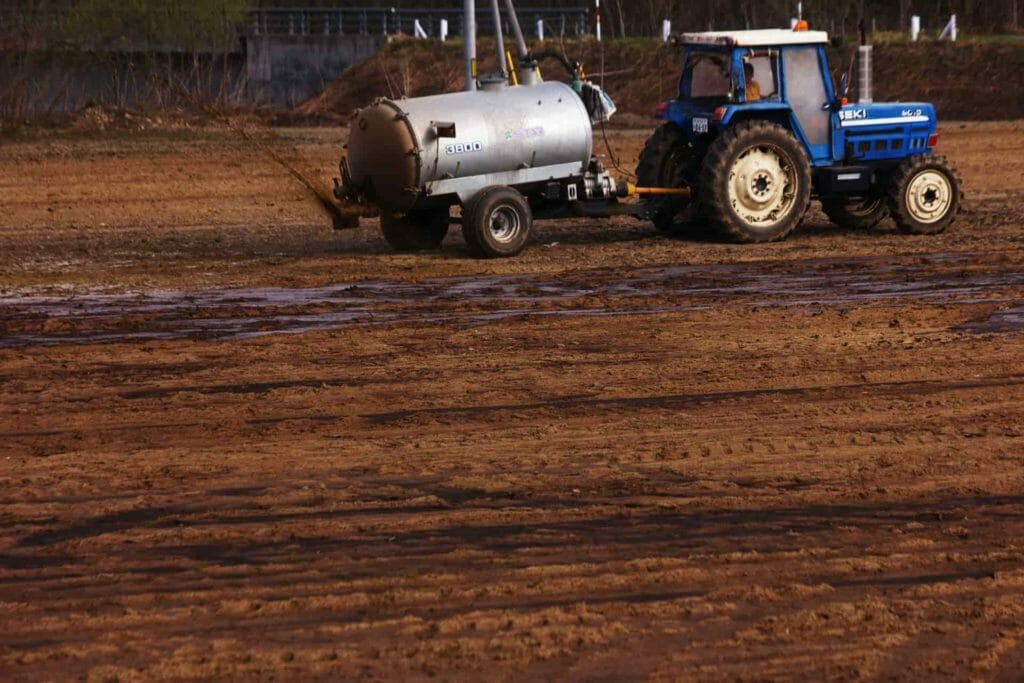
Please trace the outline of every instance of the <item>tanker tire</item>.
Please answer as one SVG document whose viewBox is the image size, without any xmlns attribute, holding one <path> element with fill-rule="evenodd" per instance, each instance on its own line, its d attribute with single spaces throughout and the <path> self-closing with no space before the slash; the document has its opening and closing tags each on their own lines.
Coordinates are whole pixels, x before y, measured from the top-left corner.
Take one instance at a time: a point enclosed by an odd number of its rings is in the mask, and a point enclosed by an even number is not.
<svg viewBox="0 0 1024 683">
<path fill-rule="evenodd" d="M 532 213 L 526 198 L 513 188 L 505 186 L 490 186 L 481 191 L 469 201 L 463 212 L 462 233 L 472 255 L 482 258 L 501 258 L 515 256 L 527 245 L 532 235 Z"/>
<path fill-rule="evenodd" d="M 878 225 L 889 213 L 886 199 L 882 197 L 868 197 L 864 198 L 827 198 L 821 200 L 823 211 L 834 224 L 843 228 L 863 230 L 871 229 Z"/>
<path fill-rule="evenodd" d="M 790 131 L 779 125 L 763 119 L 736 123 L 712 143 L 704 160 L 700 176 L 701 200 L 706 205 L 709 218 L 726 238 L 739 242 L 768 242 L 782 239 L 798 226 L 809 206 L 811 189 L 810 163 L 803 148 Z"/>
<path fill-rule="evenodd" d="M 380 220 L 383 235 L 388 244 L 397 252 L 411 252 L 438 249 L 449 231 L 450 219 L 448 209 L 432 209 L 428 210 L 412 211 L 405 215 L 382 214 Z"/>
<path fill-rule="evenodd" d="M 925 154 L 908 157 L 893 174 L 889 188 L 888 199 L 889 209 L 897 226 L 902 232 L 921 235 L 939 234 L 955 221 L 963 200 L 962 181 L 959 174 L 946 157 Z"/>
<path fill-rule="evenodd" d="M 655 130 L 647 140 L 638 160 L 636 169 L 637 185 L 643 187 L 680 187 L 693 185 L 698 167 L 693 149 L 682 129 L 672 123 L 665 123 Z M 697 204 L 687 199 L 661 197 L 641 200 L 648 208 L 648 215 L 657 229 L 665 234 L 676 235 L 688 233 L 693 226 L 701 220 Z"/>
</svg>

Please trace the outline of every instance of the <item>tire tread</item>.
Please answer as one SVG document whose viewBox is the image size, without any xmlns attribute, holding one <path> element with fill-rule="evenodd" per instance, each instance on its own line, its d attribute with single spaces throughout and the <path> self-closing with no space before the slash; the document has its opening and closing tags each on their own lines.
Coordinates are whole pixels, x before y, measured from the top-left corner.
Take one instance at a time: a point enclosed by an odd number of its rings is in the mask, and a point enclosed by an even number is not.
<svg viewBox="0 0 1024 683">
<path fill-rule="evenodd" d="M 956 167 L 951 164 L 946 156 L 928 153 L 913 155 L 904 160 L 894 173 L 888 187 L 887 200 L 889 211 L 899 229 L 905 233 L 922 235 L 937 234 L 944 231 L 955 222 L 962 207 L 964 196 L 962 177 Z M 946 217 L 933 224 L 920 224 L 909 213 L 904 200 L 906 184 L 914 175 L 927 168 L 935 168 L 944 172 L 953 181 L 955 192 L 954 205 Z"/>
<path fill-rule="evenodd" d="M 778 124 L 764 120 L 752 120 L 736 123 L 724 133 L 710 146 L 701 170 L 700 183 L 702 190 L 702 201 L 707 207 L 708 215 L 724 237 L 737 242 L 757 242 L 776 241 L 784 238 L 798 226 L 810 203 L 811 176 L 809 160 L 801 145 L 789 130 Z M 779 228 L 771 233 L 763 235 L 752 233 L 736 215 L 729 203 L 727 192 L 722 190 L 738 147 L 750 145 L 758 139 L 775 138 L 774 142 L 789 145 L 795 157 L 794 162 L 799 165 L 798 176 L 799 187 L 796 200 L 798 204 Z"/>
</svg>

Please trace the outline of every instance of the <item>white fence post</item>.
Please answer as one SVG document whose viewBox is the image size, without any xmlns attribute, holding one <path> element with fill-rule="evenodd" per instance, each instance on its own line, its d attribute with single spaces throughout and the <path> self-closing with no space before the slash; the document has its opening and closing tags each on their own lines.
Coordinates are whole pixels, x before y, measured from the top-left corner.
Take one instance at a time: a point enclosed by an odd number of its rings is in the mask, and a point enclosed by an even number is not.
<svg viewBox="0 0 1024 683">
<path fill-rule="evenodd" d="M 544 23 L 543 19 L 538 19 L 536 23 L 536 33 L 538 41 L 544 41 Z"/>
<path fill-rule="evenodd" d="M 953 14 L 945 27 L 939 36 L 939 40 L 942 40 L 948 36 L 954 43 L 957 39 L 957 25 L 956 14 Z"/>
<path fill-rule="evenodd" d="M 602 38 L 601 15 L 600 10 L 600 0 L 595 0 L 596 33 L 596 38 L 598 42 L 601 42 Z"/>
<path fill-rule="evenodd" d="M 912 42 L 917 42 L 920 34 L 921 26 L 920 15 L 913 15 L 911 18 L 910 34 Z"/>
<path fill-rule="evenodd" d="M 668 42 L 671 35 L 671 21 L 665 18 L 662 25 L 662 38 L 663 42 Z"/>
<path fill-rule="evenodd" d="M 442 42 L 445 42 L 447 39 L 449 31 L 448 20 L 446 19 L 441 19 L 439 23 L 439 37 Z"/>
<path fill-rule="evenodd" d="M 413 34 L 415 38 L 424 39 L 428 37 L 419 20 L 415 18 L 413 28 Z"/>
</svg>

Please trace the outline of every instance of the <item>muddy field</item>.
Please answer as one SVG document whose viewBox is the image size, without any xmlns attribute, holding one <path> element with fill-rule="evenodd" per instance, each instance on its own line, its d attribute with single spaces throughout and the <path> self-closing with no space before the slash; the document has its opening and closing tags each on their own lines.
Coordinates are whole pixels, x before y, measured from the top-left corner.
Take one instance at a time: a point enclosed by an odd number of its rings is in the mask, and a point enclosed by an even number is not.
<svg viewBox="0 0 1024 683">
<path fill-rule="evenodd" d="M 456 229 L 439 252 L 391 255 L 369 219 L 357 232 L 333 233 L 303 189 L 256 146 L 228 132 L 49 137 L 0 144 L 0 680 L 384 679 L 591 680 L 939 679 L 1020 681 L 1024 650 L 1024 124 L 948 124 L 940 144 L 966 177 L 968 206 L 949 233 L 935 237 L 839 230 L 813 210 L 798 233 L 784 243 L 746 246 L 665 238 L 636 220 L 542 224 L 535 244 L 515 260 L 481 262 L 469 258 Z M 343 132 L 292 129 L 271 142 L 280 153 L 331 176 Z M 631 168 L 646 131 L 617 131 L 612 139 L 623 166 Z"/>
</svg>

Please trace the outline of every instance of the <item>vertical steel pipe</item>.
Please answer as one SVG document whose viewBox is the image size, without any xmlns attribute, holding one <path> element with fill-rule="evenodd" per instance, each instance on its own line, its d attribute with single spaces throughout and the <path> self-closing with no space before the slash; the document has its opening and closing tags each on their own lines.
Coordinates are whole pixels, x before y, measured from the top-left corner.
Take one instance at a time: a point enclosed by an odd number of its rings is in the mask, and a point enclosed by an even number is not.
<svg viewBox="0 0 1024 683">
<path fill-rule="evenodd" d="M 475 0 L 464 0 L 464 36 L 465 82 L 464 91 L 476 91 L 477 56 L 476 51 L 476 13 Z"/>
<path fill-rule="evenodd" d="M 518 57 L 520 61 L 524 61 L 528 54 L 528 49 L 521 28 L 513 2 L 513 0 L 505 0 L 506 11 L 513 35 L 517 43 Z"/>
<path fill-rule="evenodd" d="M 506 62 L 503 32 L 503 28 L 498 0 L 491 0 L 493 18 L 496 44 L 497 66 L 497 72 L 506 77 L 509 75 L 506 73 L 505 60 Z"/>
</svg>

